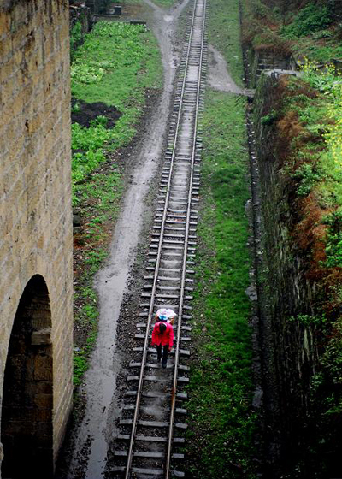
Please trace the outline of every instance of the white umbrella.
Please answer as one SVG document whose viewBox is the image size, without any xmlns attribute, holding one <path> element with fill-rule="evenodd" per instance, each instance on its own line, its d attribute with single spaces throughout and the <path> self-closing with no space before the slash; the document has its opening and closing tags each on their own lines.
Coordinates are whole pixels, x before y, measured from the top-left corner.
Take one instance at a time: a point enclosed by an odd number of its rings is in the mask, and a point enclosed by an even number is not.
<svg viewBox="0 0 342 479">
<path fill-rule="evenodd" d="M 174 311 L 170 309 L 161 309 L 156 312 L 156 316 L 158 316 L 160 320 L 165 321 L 166 321 L 170 318 L 174 317 L 176 315 Z"/>
</svg>

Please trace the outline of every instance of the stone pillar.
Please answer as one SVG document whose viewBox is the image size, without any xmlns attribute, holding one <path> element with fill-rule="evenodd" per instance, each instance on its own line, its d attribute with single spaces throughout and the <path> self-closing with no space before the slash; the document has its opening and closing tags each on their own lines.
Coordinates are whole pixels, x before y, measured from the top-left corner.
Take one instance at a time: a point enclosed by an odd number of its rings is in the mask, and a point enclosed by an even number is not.
<svg viewBox="0 0 342 479">
<path fill-rule="evenodd" d="M 72 404 L 73 388 L 73 253 L 71 165 L 70 140 L 69 10 L 68 0 L 4 0 L 0 6 L 0 89 L 2 96 L 2 108 L 0 116 L 0 149 L 1 153 L 0 170 L 0 261 L 2 273 L 0 279 L 0 325 L 1 329 L 0 352 L 0 402 L 2 406 L 4 369 L 7 359 L 9 344 L 15 317 L 22 294 L 33 276 L 38 275 L 43 278 L 49 292 L 51 319 L 50 341 L 52 346 L 53 396 L 52 424 L 53 434 L 53 456 L 55 461 L 63 438 Z M 33 341 L 43 341 L 43 333 L 35 337 Z"/>
</svg>

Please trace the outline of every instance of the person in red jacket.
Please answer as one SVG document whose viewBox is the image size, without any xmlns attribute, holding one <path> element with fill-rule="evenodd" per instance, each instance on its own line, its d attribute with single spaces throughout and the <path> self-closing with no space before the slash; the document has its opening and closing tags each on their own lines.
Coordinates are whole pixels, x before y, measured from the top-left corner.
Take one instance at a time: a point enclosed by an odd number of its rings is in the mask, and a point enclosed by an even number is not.
<svg viewBox="0 0 342 479">
<path fill-rule="evenodd" d="M 167 365 L 168 354 L 171 350 L 173 346 L 174 338 L 174 331 L 172 325 L 166 321 L 166 322 L 159 321 L 155 325 L 152 332 L 152 338 L 151 345 L 156 346 L 157 354 L 157 361 L 162 360 L 162 367 L 165 369 Z"/>
</svg>

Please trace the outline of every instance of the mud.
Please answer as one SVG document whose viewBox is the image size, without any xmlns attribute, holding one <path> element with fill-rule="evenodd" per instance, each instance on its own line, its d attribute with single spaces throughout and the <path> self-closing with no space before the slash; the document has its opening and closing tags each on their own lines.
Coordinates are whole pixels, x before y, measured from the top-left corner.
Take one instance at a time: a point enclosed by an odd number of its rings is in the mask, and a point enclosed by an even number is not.
<svg viewBox="0 0 342 479">
<path fill-rule="evenodd" d="M 109 106 L 101 102 L 91 103 L 87 103 L 81 100 L 77 99 L 72 99 L 71 105 L 72 107 L 71 120 L 78 123 L 82 126 L 89 128 L 94 120 L 99 116 L 104 115 L 108 120 L 105 127 L 109 128 L 114 128 L 116 121 L 121 117 L 121 112 L 113 106 Z"/>
</svg>

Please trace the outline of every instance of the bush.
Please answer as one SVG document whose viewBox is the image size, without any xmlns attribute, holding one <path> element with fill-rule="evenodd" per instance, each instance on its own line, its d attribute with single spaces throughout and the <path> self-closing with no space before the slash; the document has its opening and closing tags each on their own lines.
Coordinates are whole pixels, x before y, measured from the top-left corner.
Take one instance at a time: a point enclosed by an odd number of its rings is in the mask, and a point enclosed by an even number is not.
<svg viewBox="0 0 342 479">
<path fill-rule="evenodd" d="M 77 47 L 81 44 L 83 39 L 82 32 L 82 26 L 80 21 L 77 21 L 73 27 L 70 33 L 70 56 L 71 62 L 73 61 L 74 57 L 74 53 Z"/>
<path fill-rule="evenodd" d="M 326 252 L 327 254 L 327 267 L 342 267 L 342 208 L 340 208 L 334 212 L 334 213 L 327 217 L 325 221 L 329 226 L 327 238 Z"/>
<path fill-rule="evenodd" d="M 319 6 L 318 4 L 310 3 L 301 10 L 294 18 L 291 24 L 288 25 L 283 28 L 282 33 L 287 36 L 292 37 L 300 37 L 305 36 L 318 31 L 323 30 L 331 23 L 331 18 L 329 12 L 328 6 Z"/>
<path fill-rule="evenodd" d="M 296 179 L 300 181 L 297 192 L 299 196 L 307 196 L 310 192 L 315 183 L 321 179 L 321 175 L 315 171 L 313 165 L 309 163 L 305 163 L 299 167 L 293 176 Z"/>
</svg>

